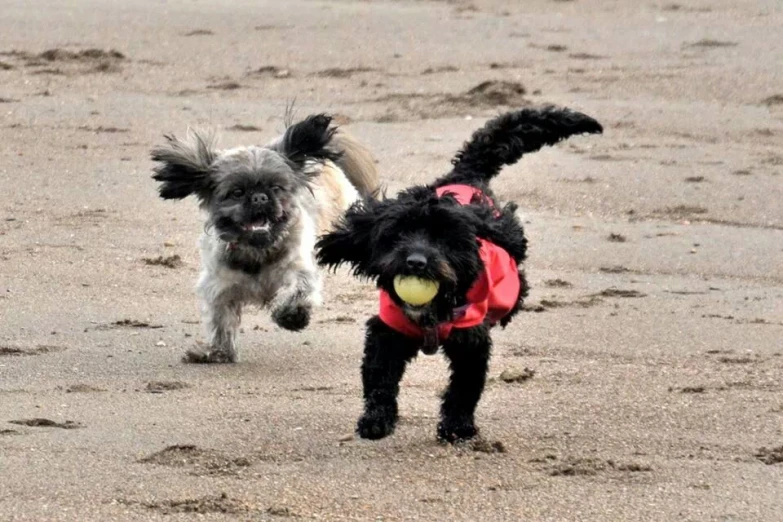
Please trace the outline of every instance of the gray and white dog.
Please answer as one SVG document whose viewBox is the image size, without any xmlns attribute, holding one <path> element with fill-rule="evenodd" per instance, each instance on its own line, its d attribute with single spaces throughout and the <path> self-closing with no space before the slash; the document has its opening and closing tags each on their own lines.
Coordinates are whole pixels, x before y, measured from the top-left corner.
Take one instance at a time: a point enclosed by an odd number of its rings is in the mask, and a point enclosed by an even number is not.
<svg viewBox="0 0 783 522">
<path fill-rule="evenodd" d="M 297 332 L 308 325 L 313 307 L 321 303 L 321 280 L 314 258 L 314 246 L 318 236 L 329 231 L 347 208 L 359 198 L 377 193 L 378 181 L 374 162 L 368 151 L 350 136 L 334 127 L 329 116 L 318 113 L 287 127 L 284 134 L 265 146 L 251 146 L 217 150 L 212 135 L 190 131 L 185 141 L 167 135 L 167 145 L 152 150 L 152 159 L 159 163 L 152 177 L 161 183 L 159 190 L 162 199 L 181 199 L 195 194 L 207 216 L 203 234 L 200 240 L 201 272 L 197 287 L 207 339 L 206 349 L 189 350 L 184 358 L 186 362 L 221 363 L 238 361 L 237 336 L 243 305 L 253 303 L 270 309 L 273 320 L 283 328 Z"/>
</svg>

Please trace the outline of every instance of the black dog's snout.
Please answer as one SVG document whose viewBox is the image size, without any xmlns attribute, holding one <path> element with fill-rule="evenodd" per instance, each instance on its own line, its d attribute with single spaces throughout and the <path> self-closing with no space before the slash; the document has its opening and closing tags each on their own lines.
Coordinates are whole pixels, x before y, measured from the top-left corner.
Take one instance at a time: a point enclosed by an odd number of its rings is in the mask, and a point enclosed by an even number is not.
<svg viewBox="0 0 783 522">
<path fill-rule="evenodd" d="M 408 268 L 416 270 L 423 270 L 427 265 L 427 258 L 423 255 L 418 253 L 414 253 L 407 256 L 406 263 Z"/>
<path fill-rule="evenodd" d="M 267 195 L 264 193 L 254 193 L 251 198 L 252 204 L 257 205 L 261 205 L 267 203 L 269 199 Z"/>
</svg>

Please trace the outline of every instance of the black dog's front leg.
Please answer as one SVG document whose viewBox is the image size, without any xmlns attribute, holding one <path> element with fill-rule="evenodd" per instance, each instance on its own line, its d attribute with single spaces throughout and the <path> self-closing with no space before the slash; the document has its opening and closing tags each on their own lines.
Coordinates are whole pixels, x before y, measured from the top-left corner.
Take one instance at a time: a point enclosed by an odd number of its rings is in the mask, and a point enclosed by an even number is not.
<svg viewBox="0 0 783 522">
<path fill-rule="evenodd" d="M 364 412 L 358 421 L 357 432 L 360 437 L 368 439 L 381 439 L 393 433 L 398 419 L 397 397 L 399 392 L 399 385 L 408 362 L 416 356 L 420 342 L 405 336 L 391 329 L 376 316 L 368 320 L 364 356 L 362 367 L 362 375 L 364 398 Z"/>
<path fill-rule="evenodd" d="M 449 360 L 452 374 L 449 385 L 444 394 L 441 409 L 441 421 L 438 427 L 438 439 L 452 443 L 473 438 L 478 432 L 474 420 L 475 409 L 484 389 L 491 348 L 491 339 L 488 327 L 483 326 L 467 329 L 454 329 L 443 347 L 444 353 Z"/>
</svg>

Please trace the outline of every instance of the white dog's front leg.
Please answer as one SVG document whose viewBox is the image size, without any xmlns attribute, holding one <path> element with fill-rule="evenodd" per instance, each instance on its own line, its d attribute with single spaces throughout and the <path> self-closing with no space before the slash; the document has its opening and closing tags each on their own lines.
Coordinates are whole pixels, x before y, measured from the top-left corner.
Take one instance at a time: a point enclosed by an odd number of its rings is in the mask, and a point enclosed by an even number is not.
<svg viewBox="0 0 783 522">
<path fill-rule="evenodd" d="M 300 270 L 291 272 L 285 275 L 285 280 L 270 304 L 272 312 L 272 318 L 280 327 L 293 331 L 298 331 L 308 327 L 313 307 L 321 304 L 321 282 L 319 273 L 314 270 Z"/>
<path fill-rule="evenodd" d="M 203 363 L 233 363 L 238 361 L 237 335 L 241 320 L 242 302 L 238 293 L 231 288 L 216 288 L 207 281 L 203 281 L 199 284 L 198 291 L 201 301 L 202 322 L 207 340 L 207 347 L 205 351 L 199 350 L 189 350 L 184 357 L 186 362 Z"/>
</svg>

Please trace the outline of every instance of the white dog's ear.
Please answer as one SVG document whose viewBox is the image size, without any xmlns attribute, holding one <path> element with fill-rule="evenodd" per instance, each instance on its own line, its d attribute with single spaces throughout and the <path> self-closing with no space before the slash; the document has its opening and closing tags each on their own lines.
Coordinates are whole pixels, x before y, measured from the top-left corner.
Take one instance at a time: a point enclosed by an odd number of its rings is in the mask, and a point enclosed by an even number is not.
<svg viewBox="0 0 783 522">
<path fill-rule="evenodd" d="M 303 120 L 288 127 L 282 137 L 273 143 L 272 147 L 294 165 L 297 169 L 301 169 L 307 160 L 314 160 L 318 161 L 329 160 L 335 161 L 340 158 L 341 152 L 328 147 L 338 128 L 331 126 L 332 117 L 324 114 L 317 114 L 309 116 Z"/>
<path fill-rule="evenodd" d="M 217 157 L 214 133 L 188 130 L 187 140 L 182 140 L 170 135 L 165 137 L 168 143 L 162 147 L 156 148 L 151 151 L 152 160 L 161 163 L 154 170 L 153 179 L 160 182 L 159 192 L 162 199 L 181 199 L 193 194 L 199 197 L 202 201 L 206 201 L 214 188 L 211 167 Z"/>
</svg>

